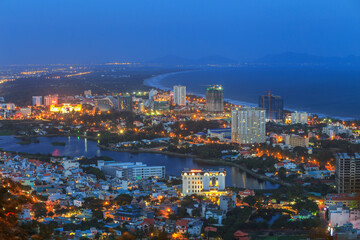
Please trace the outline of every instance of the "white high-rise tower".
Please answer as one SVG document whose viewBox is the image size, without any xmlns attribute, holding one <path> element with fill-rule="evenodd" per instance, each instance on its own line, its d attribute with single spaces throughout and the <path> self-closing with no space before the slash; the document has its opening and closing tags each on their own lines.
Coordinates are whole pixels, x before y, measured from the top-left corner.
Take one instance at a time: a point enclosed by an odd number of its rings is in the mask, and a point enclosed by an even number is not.
<svg viewBox="0 0 360 240">
<path fill-rule="evenodd" d="M 182 106 L 186 105 L 186 86 L 183 86 L 178 85 L 174 86 L 174 101 L 175 105 Z"/>
<path fill-rule="evenodd" d="M 233 108 L 232 111 L 232 117 L 231 134 L 232 132 L 231 140 L 238 143 L 243 144 L 264 143 L 266 139 L 266 135 L 265 118 L 266 110 L 259 108 Z"/>
</svg>

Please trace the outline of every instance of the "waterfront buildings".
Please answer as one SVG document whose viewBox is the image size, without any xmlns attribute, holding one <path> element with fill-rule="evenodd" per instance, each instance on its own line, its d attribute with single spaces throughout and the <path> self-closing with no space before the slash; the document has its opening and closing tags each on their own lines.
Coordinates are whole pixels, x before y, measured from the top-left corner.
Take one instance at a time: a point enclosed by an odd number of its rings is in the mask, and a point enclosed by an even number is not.
<svg viewBox="0 0 360 240">
<path fill-rule="evenodd" d="M 191 169 L 184 169 L 181 175 L 182 177 L 182 194 L 185 195 L 199 194 L 210 195 L 214 194 L 215 195 L 220 195 L 225 192 L 225 180 L 226 172 L 224 169 L 220 169 L 217 171 L 209 170 Z"/>
<path fill-rule="evenodd" d="M 32 105 L 35 106 L 41 106 L 43 103 L 42 96 L 33 96 L 32 99 Z"/>
<path fill-rule="evenodd" d="M 208 112 L 212 112 L 214 113 L 219 112 L 223 112 L 224 108 L 223 91 L 223 90 L 222 86 L 218 85 L 216 85 L 206 89 L 206 109 Z"/>
<path fill-rule="evenodd" d="M 308 122 L 308 120 L 309 114 L 305 112 L 300 112 L 294 111 L 296 112 L 291 113 L 291 124 L 307 124 Z"/>
<path fill-rule="evenodd" d="M 58 104 L 58 94 L 54 94 L 56 95 L 50 95 L 44 96 L 44 104 L 45 106 L 56 105 Z"/>
<path fill-rule="evenodd" d="M 269 120 L 282 120 L 283 116 L 283 100 L 281 96 L 272 95 L 270 91 L 269 92 L 269 93 L 265 95 L 261 95 L 259 98 L 259 102 L 258 106 L 261 108 L 267 109 L 266 110 L 266 118 Z"/>
<path fill-rule="evenodd" d="M 218 138 L 220 141 L 229 140 L 231 139 L 231 128 L 222 128 L 218 129 L 208 129 L 208 134 L 210 137 L 211 138 Z"/>
<path fill-rule="evenodd" d="M 186 104 L 186 87 L 184 86 L 183 86 L 178 85 L 174 86 L 174 104 L 180 106 L 185 106 Z"/>
<path fill-rule="evenodd" d="M 265 109 L 255 108 L 233 108 L 232 111 L 231 140 L 241 144 L 264 143 L 266 139 L 265 114 Z"/>
<path fill-rule="evenodd" d="M 345 126 L 339 123 L 334 123 L 336 124 L 330 124 L 324 127 L 323 127 L 322 131 L 323 133 L 328 135 L 330 139 L 332 139 L 337 135 L 342 134 L 346 134 L 344 135 L 349 136 L 353 135 L 352 130 Z"/>
<path fill-rule="evenodd" d="M 138 180 L 145 179 L 153 177 L 164 178 L 165 176 L 165 166 L 148 166 L 140 162 L 123 162 L 107 161 L 99 160 L 97 163 L 97 167 L 105 173 L 105 174 L 122 179 L 131 180 Z"/>
<path fill-rule="evenodd" d="M 335 171 L 336 183 L 338 193 L 360 193 L 360 155 L 357 153 L 336 153 L 336 167 Z"/>
</svg>

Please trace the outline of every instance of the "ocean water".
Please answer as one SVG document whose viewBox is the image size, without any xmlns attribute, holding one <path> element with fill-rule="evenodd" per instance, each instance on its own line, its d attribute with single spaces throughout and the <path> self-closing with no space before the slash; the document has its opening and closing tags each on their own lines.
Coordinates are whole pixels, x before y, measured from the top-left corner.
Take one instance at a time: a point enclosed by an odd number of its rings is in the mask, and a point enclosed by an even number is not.
<svg viewBox="0 0 360 240">
<path fill-rule="evenodd" d="M 224 89 L 224 98 L 234 103 L 245 105 L 257 106 L 259 95 L 263 94 L 267 91 L 271 90 L 273 94 L 282 96 L 284 100 L 284 107 L 287 109 L 305 111 L 326 116 L 336 117 L 342 119 L 360 119 L 360 70 L 343 68 L 339 69 L 304 67 L 283 68 L 257 67 L 244 67 L 240 68 L 214 68 L 165 74 L 145 80 L 145 84 L 150 86 L 165 89 L 172 89 L 172 86 L 177 84 L 186 85 L 188 93 L 193 93 L 204 96 L 207 85 L 218 84 L 223 85 Z"/>
</svg>

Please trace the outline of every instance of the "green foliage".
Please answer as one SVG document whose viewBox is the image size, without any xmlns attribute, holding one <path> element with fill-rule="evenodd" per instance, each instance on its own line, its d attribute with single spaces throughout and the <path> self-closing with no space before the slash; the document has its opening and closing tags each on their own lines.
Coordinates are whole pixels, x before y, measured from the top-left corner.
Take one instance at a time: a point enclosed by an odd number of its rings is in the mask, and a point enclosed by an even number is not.
<svg viewBox="0 0 360 240">
<path fill-rule="evenodd" d="M 221 151 L 226 150 L 232 150 L 236 149 L 236 145 L 221 144 L 217 144 L 215 143 L 213 144 L 209 144 L 198 146 L 193 146 L 193 154 L 199 156 L 200 158 L 209 159 L 219 158 L 222 156 Z"/>
<path fill-rule="evenodd" d="M 266 170 L 264 169 L 268 169 L 273 172 L 274 170 L 275 172 L 274 164 L 278 162 L 277 161 L 275 158 L 271 157 L 267 157 L 263 156 L 265 157 L 249 158 L 243 158 L 235 162 L 241 165 L 245 165 L 248 169 L 261 169 L 259 170 L 260 172 L 258 173 L 262 173 Z"/>
<path fill-rule="evenodd" d="M 92 174 L 96 176 L 98 178 L 96 179 L 101 179 L 106 180 L 106 178 L 103 172 L 99 169 L 95 167 L 84 167 L 83 169 L 85 173 L 90 174 Z"/>
<path fill-rule="evenodd" d="M 256 202 L 256 197 L 254 196 L 248 196 L 244 198 L 243 201 L 244 202 L 248 204 L 249 206 L 254 207 L 254 206 Z"/>
<path fill-rule="evenodd" d="M 296 199 L 296 201 L 294 205 L 293 206 L 294 209 L 298 211 L 305 210 L 309 211 L 313 213 L 317 213 L 319 209 L 318 210 L 318 205 L 314 201 L 307 198 L 304 198 L 300 199 Z"/>
<path fill-rule="evenodd" d="M 34 212 L 34 217 L 37 218 L 46 217 L 47 215 L 47 211 L 45 203 L 39 202 L 35 203 L 34 203 L 32 207 L 32 211 Z"/>
<path fill-rule="evenodd" d="M 186 136 L 199 132 L 203 132 L 204 130 L 218 128 L 220 127 L 220 123 L 217 121 L 200 120 L 202 121 L 187 120 L 189 121 L 180 122 L 176 122 L 173 126 L 173 132 L 178 135 Z"/>
<path fill-rule="evenodd" d="M 52 142 L 51 144 L 54 146 L 64 146 L 67 144 L 64 142 Z"/>
<path fill-rule="evenodd" d="M 122 205 L 126 205 L 130 204 L 133 199 L 133 197 L 128 194 L 121 194 L 117 196 L 114 200 L 117 204 L 121 206 Z"/>
<path fill-rule="evenodd" d="M 233 234 L 238 230 L 239 230 L 242 225 L 245 221 L 249 219 L 250 216 L 252 211 L 250 207 L 245 207 L 243 208 L 236 208 L 232 211 L 227 214 L 227 218 L 224 220 L 223 225 L 219 230 L 220 235 L 224 237 L 222 238 L 226 240 L 229 239 L 233 239 Z"/>
</svg>

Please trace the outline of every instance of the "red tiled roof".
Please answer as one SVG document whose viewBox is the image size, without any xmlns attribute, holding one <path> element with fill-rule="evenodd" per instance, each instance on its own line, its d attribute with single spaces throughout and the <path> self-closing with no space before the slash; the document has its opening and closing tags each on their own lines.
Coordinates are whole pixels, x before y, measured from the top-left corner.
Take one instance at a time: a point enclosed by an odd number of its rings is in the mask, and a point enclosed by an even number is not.
<svg viewBox="0 0 360 240">
<path fill-rule="evenodd" d="M 175 226 L 187 227 L 187 225 L 189 221 L 190 220 L 186 220 L 182 219 L 181 220 L 177 220 Z"/>
</svg>

